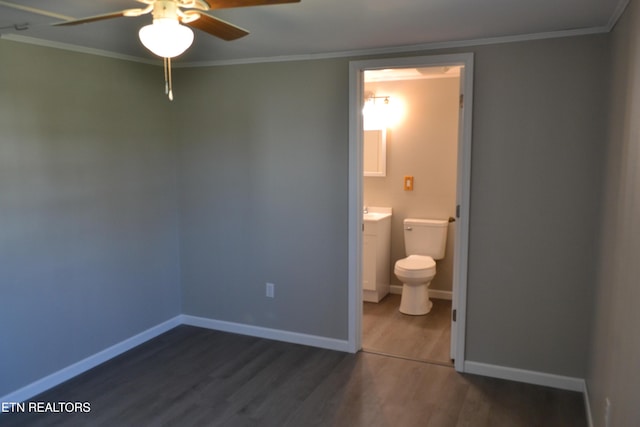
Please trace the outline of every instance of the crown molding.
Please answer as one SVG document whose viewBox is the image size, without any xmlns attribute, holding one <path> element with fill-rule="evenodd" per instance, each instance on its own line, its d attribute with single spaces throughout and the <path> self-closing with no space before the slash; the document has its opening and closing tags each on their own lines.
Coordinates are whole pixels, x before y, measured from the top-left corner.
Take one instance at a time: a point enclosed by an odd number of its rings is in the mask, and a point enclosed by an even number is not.
<svg viewBox="0 0 640 427">
<path fill-rule="evenodd" d="M 162 65 L 162 61 L 146 58 L 142 58 L 134 56 L 121 54 L 109 51 L 70 44 L 66 43 L 51 41 L 43 39 L 13 34 L 0 34 L 0 39 L 51 48 L 74 52 L 123 60 L 153 65 Z"/>
<path fill-rule="evenodd" d="M 620 0 L 607 26 L 517 35 L 453 41 L 435 42 L 420 44 L 331 52 L 263 57 L 242 58 L 225 60 L 182 62 L 173 62 L 173 68 L 192 68 L 250 64 L 315 60 L 355 57 L 365 57 L 378 55 L 415 52 L 423 52 L 435 50 L 472 47 L 519 42 L 589 35 L 607 33 L 611 31 L 628 6 L 629 0 Z M 144 58 L 116 53 L 104 50 L 80 46 L 14 34 L 0 35 L 0 39 L 93 55 L 153 65 L 161 66 L 161 61 L 156 59 Z"/>
<path fill-rule="evenodd" d="M 609 32 L 613 29 L 617 23 L 628 6 L 630 0 L 619 0 L 619 1 L 610 19 L 607 27 Z"/>
<path fill-rule="evenodd" d="M 579 36 L 605 33 L 609 32 L 609 26 L 605 27 L 598 27 L 529 34 L 456 41 L 435 42 L 422 44 L 345 51 L 310 54 L 247 58 L 224 60 L 179 63 L 173 64 L 175 68 L 186 68 L 205 67 L 275 62 L 284 62 L 327 59 L 351 57 L 362 57 L 386 54 L 417 52 L 465 47 L 470 47 L 527 41 Z"/>
</svg>

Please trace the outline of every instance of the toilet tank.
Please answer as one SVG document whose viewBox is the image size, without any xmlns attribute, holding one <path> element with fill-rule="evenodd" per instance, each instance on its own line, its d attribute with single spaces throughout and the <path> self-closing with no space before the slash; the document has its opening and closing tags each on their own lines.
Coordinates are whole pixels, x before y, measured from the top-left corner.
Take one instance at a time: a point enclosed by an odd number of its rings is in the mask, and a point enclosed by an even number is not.
<svg viewBox="0 0 640 427">
<path fill-rule="evenodd" d="M 446 239 L 448 227 L 448 220 L 424 219 L 407 218 L 403 221 L 405 248 L 406 255 L 420 255 L 429 256 L 437 260 L 444 258 L 446 246 Z"/>
</svg>

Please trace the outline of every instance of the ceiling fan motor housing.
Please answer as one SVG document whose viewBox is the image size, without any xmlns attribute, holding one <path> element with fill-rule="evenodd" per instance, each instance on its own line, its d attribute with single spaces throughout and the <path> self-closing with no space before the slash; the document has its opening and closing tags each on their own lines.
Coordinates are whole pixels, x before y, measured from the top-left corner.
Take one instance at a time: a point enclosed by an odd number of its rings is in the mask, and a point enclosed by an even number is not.
<svg viewBox="0 0 640 427">
<path fill-rule="evenodd" d="M 179 11 L 177 3 L 174 1 L 157 0 L 154 5 L 153 12 L 153 19 L 173 19 L 178 20 L 178 11 Z"/>
</svg>

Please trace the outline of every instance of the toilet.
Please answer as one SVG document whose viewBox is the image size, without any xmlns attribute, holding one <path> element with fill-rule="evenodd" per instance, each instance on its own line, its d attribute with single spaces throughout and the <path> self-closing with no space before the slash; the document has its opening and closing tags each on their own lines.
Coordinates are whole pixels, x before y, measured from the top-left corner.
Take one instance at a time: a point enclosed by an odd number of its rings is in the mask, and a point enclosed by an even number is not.
<svg viewBox="0 0 640 427">
<path fill-rule="evenodd" d="M 401 300 L 399 311 L 409 315 L 424 315 L 430 312 L 433 305 L 429 298 L 429 286 L 436 273 L 436 260 L 444 259 L 448 224 L 448 220 L 420 219 L 408 218 L 403 221 L 405 249 L 407 257 L 399 260 L 395 263 L 394 272 L 396 276 L 403 284 Z"/>
</svg>

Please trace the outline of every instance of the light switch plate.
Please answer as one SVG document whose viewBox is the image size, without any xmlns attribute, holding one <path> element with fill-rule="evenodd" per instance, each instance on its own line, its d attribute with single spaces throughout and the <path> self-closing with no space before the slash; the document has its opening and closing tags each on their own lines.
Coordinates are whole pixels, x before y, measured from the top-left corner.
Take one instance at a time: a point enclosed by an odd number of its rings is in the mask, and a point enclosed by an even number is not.
<svg viewBox="0 0 640 427">
<path fill-rule="evenodd" d="M 412 176 L 404 176 L 404 182 L 403 186 L 405 191 L 413 191 L 414 177 Z"/>
</svg>

